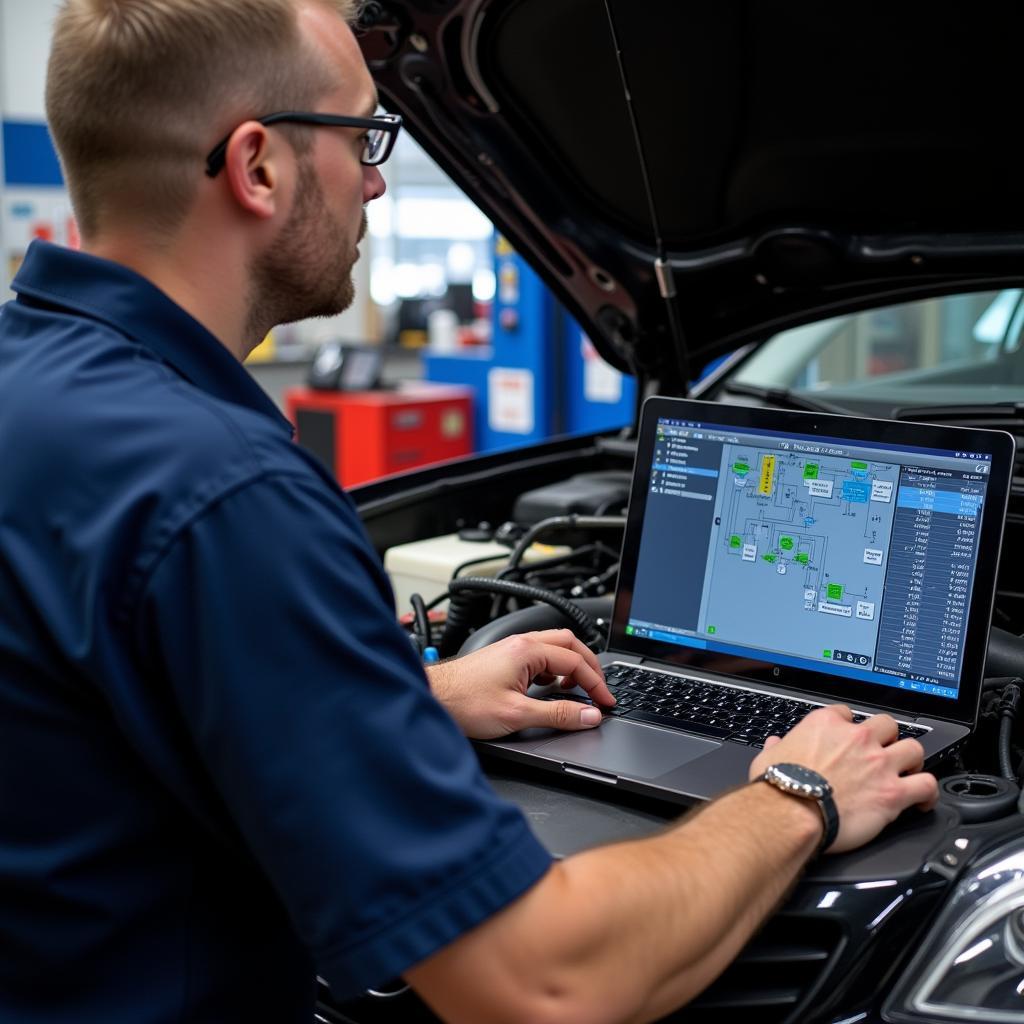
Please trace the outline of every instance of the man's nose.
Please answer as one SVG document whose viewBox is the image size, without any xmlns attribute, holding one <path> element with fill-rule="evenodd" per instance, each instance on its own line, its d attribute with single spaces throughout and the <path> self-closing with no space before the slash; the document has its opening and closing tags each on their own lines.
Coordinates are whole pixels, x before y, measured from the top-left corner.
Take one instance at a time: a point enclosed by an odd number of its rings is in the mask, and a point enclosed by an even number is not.
<svg viewBox="0 0 1024 1024">
<path fill-rule="evenodd" d="M 386 183 L 378 167 L 376 166 L 368 166 L 364 168 L 364 177 L 363 198 L 364 204 L 383 196 L 386 190 Z"/>
</svg>

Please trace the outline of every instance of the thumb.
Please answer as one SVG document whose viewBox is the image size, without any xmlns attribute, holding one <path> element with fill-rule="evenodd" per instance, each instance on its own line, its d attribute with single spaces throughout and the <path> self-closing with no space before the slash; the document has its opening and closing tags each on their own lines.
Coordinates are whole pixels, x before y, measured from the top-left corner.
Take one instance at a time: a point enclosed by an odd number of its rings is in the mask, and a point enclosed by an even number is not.
<svg viewBox="0 0 1024 1024">
<path fill-rule="evenodd" d="M 764 749 L 767 750 L 781 742 L 781 737 L 773 735 L 766 738 L 764 745 Z"/>
<path fill-rule="evenodd" d="M 523 706 L 523 728 L 534 726 L 553 728 L 565 731 L 571 731 L 592 728 L 600 724 L 602 717 L 600 710 L 592 706 L 573 701 L 563 700 L 541 700 L 526 698 L 526 702 Z"/>
</svg>

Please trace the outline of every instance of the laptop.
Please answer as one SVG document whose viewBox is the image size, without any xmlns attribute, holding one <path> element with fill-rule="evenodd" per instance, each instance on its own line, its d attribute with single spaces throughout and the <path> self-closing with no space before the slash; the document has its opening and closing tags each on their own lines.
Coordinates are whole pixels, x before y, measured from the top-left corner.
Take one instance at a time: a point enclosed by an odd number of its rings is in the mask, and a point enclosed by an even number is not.
<svg viewBox="0 0 1024 1024">
<path fill-rule="evenodd" d="M 619 704 L 597 729 L 572 734 L 534 729 L 480 745 L 489 755 L 659 798 L 692 804 L 743 783 L 766 735 L 783 733 L 817 705 L 841 702 L 851 706 L 858 720 L 884 711 L 899 721 L 901 735 L 920 739 L 930 768 L 957 750 L 976 726 L 1015 444 L 1009 433 L 652 397 L 644 404 L 610 635 L 601 663 Z"/>
</svg>

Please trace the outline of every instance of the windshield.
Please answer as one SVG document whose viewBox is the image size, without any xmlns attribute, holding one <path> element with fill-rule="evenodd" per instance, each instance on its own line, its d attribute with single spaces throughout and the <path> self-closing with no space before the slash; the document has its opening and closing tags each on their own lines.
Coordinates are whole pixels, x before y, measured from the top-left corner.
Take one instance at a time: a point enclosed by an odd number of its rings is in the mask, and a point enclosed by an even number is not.
<svg viewBox="0 0 1024 1024">
<path fill-rule="evenodd" d="M 831 400 L 870 398 L 901 405 L 969 404 L 1019 401 L 1024 380 L 1024 357 L 1021 346 L 1024 317 L 1023 289 L 1008 289 L 1000 291 L 953 295 L 840 316 L 781 332 L 768 340 L 730 376 L 733 382 L 830 396 Z"/>
</svg>

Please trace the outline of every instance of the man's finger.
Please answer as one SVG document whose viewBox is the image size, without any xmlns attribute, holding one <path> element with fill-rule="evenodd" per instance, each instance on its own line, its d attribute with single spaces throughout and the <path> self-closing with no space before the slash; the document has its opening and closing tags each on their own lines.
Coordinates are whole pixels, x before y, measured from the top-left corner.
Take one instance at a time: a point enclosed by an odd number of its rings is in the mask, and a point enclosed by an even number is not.
<svg viewBox="0 0 1024 1024">
<path fill-rule="evenodd" d="M 542 644 L 537 651 L 543 663 L 535 667 L 536 672 L 544 671 L 564 676 L 583 689 L 594 700 L 607 706 L 613 705 L 615 701 L 607 687 L 599 667 L 595 668 L 588 659 L 583 659 L 575 649 L 549 644 Z"/>
<path fill-rule="evenodd" d="M 907 798 L 906 806 L 915 805 L 923 810 L 931 810 L 937 802 L 939 793 L 937 780 L 933 774 L 926 772 L 917 772 L 900 780 Z"/>
<path fill-rule="evenodd" d="M 837 713 L 843 718 L 848 721 L 852 721 L 853 717 L 853 713 L 849 706 L 842 704 L 837 704 L 833 705 L 826 705 L 824 709 L 819 709 L 819 712 L 813 712 L 810 714 L 816 714 L 823 710 L 828 710 Z"/>
<path fill-rule="evenodd" d="M 595 707 L 568 700 L 536 700 L 529 698 L 523 698 L 527 702 L 521 705 L 522 724 L 519 728 L 546 727 L 567 731 L 573 731 L 591 728 L 600 724 L 602 717 L 601 712 Z"/>
<path fill-rule="evenodd" d="M 569 629 L 555 629 L 534 632 L 535 637 L 544 643 L 557 645 L 576 651 L 590 666 L 594 671 L 603 676 L 602 670 L 597 656 Z"/>
<path fill-rule="evenodd" d="M 892 717 L 884 714 L 871 716 L 859 725 L 862 729 L 866 729 L 884 746 L 891 744 L 898 738 L 898 725 Z"/>
<path fill-rule="evenodd" d="M 900 773 L 918 772 L 923 768 L 924 758 L 924 749 L 916 739 L 908 738 L 891 744 L 887 748 L 889 754 L 892 758 L 895 769 Z"/>
</svg>

